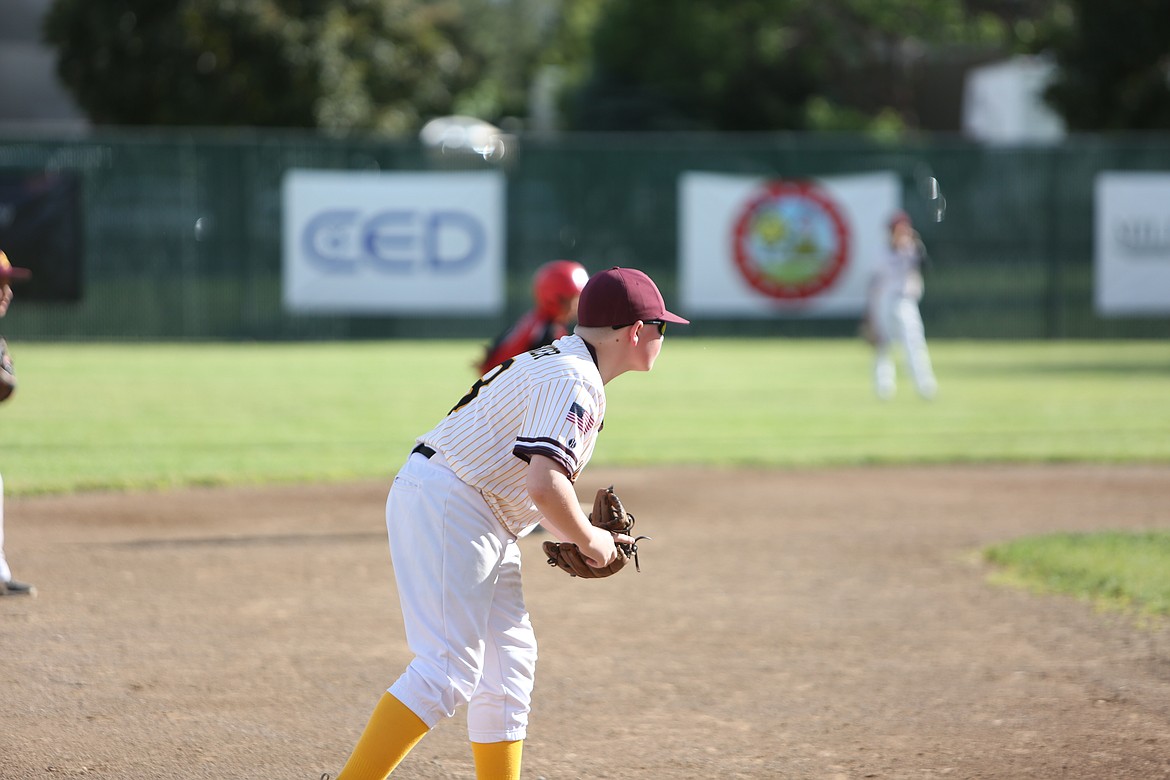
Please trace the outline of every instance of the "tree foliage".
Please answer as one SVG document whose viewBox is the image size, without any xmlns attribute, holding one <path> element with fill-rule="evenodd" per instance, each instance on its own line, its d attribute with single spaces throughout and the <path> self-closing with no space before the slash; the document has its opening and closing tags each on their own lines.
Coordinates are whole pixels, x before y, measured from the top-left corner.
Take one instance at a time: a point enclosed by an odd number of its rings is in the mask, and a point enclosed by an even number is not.
<svg viewBox="0 0 1170 780">
<path fill-rule="evenodd" d="M 471 20 L 483 4 L 461 0 L 55 0 L 45 21 L 45 40 L 57 48 L 59 75 L 95 124 L 156 125 L 236 125 L 318 127 L 332 131 L 371 130 L 393 133 L 413 132 L 431 116 L 455 112 L 461 101 L 482 79 L 486 58 L 474 43 Z"/>
<path fill-rule="evenodd" d="M 358 131 L 411 135 L 435 115 L 466 114 L 497 124 L 520 126 L 534 111 L 533 95 L 545 96 L 559 83 L 568 130 L 677 131 L 848 130 L 898 135 L 919 126 L 913 96 L 923 69 L 948 57 L 1005 55 L 1014 50 L 1053 53 L 1059 74 L 1047 97 L 1073 130 L 1164 129 L 1170 127 L 1170 3 L 1159 0 L 645 0 L 54 0 L 45 22 L 45 38 L 57 51 L 60 78 L 96 125 L 238 125 L 321 128 L 336 134 Z"/>
<path fill-rule="evenodd" d="M 1011 35 L 1002 18 L 988 11 L 971 11 L 959 0 L 695 0 L 683 4 L 668 0 L 641 0 L 635 3 L 609 1 L 594 34 L 593 71 L 572 96 L 574 126 L 591 129 L 751 131 L 816 129 L 821 122 L 833 123 L 849 112 L 879 115 L 883 107 L 866 100 L 866 85 L 878 85 L 889 91 L 887 102 L 897 111 L 897 86 L 909 65 L 939 45 L 1007 46 Z M 884 85 L 873 76 L 878 70 L 886 76 Z"/>
<path fill-rule="evenodd" d="M 1057 76 L 1046 95 L 1050 103 L 1064 118 L 1070 129 L 1087 131 L 1170 130 L 1170 4 L 1162 0 L 1067 0 L 1058 4 L 1047 44 L 1057 63 Z"/>
</svg>

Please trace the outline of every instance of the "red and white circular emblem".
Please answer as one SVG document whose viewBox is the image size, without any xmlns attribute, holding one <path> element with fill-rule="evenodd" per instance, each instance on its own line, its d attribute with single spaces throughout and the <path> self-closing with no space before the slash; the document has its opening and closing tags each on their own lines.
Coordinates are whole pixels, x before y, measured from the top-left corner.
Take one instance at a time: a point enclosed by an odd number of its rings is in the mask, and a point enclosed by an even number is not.
<svg viewBox="0 0 1170 780">
<path fill-rule="evenodd" d="M 784 300 L 808 299 L 827 289 L 840 277 L 849 257 L 850 235 L 839 206 L 821 189 L 809 182 L 777 181 L 768 183 L 746 203 L 734 224 L 733 255 L 738 270 L 752 288 L 769 297 Z"/>
</svg>

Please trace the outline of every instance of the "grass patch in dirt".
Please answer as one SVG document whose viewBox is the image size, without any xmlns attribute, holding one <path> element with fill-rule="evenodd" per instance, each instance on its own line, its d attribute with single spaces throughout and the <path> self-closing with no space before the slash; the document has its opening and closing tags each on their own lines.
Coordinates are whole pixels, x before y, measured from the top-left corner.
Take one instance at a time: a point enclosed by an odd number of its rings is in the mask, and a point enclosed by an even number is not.
<svg viewBox="0 0 1170 780">
<path fill-rule="evenodd" d="M 990 547 L 984 551 L 984 559 L 1000 568 L 994 579 L 1007 584 L 1025 587 L 1036 592 L 1067 594 L 1113 608 L 1130 609 L 1145 614 L 1170 615 L 1170 531 L 1111 532 L 1065 533 L 1022 538 Z"/>
</svg>

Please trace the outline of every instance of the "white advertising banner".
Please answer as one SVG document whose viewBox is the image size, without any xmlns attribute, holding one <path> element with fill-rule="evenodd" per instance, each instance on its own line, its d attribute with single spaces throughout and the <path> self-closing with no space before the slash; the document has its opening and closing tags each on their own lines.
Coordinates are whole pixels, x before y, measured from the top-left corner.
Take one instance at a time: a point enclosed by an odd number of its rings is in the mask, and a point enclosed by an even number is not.
<svg viewBox="0 0 1170 780">
<path fill-rule="evenodd" d="M 307 170 L 291 170 L 283 180 L 283 299 L 286 310 L 299 313 L 334 314 L 432 314 L 474 315 L 497 313 L 504 305 L 505 182 L 498 172 L 393 173 Z"/>
<path fill-rule="evenodd" d="M 1170 173 L 1140 172 L 1101 172 L 1095 181 L 1094 270 L 1094 298 L 1097 313 L 1107 316 L 1132 316 L 1170 313 Z"/>
<path fill-rule="evenodd" d="M 693 172 L 680 177 L 679 241 L 681 260 L 681 305 L 688 314 L 760 318 L 856 316 L 864 310 L 868 278 L 887 250 L 887 222 L 901 204 L 900 180 L 894 172 L 879 172 L 805 180 L 779 180 L 744 176 Z"/>
</svg>

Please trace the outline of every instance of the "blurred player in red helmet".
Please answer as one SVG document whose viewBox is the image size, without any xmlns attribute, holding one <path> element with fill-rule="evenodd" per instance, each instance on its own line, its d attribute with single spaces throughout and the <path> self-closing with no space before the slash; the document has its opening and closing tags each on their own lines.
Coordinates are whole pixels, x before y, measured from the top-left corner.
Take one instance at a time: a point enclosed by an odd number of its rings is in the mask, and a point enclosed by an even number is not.
<svg viewBox="0 0 1170 780">
<path fill-rule="evenodd" d="M 555 260 L 544 264 L 535 272 L 533 280 L 534 307 L 494 340 L 476 367 L 481 375 L 510 357 L 546 345 L 569 333 L 569 324 L 575 320 L 580 293 L 589 277 L 585 268 L 577 262 L 566 260 Z"/>
</svg>

